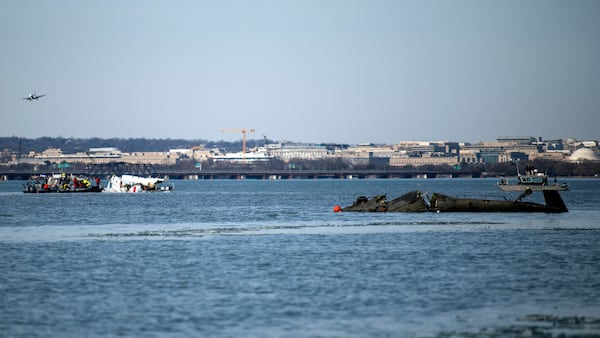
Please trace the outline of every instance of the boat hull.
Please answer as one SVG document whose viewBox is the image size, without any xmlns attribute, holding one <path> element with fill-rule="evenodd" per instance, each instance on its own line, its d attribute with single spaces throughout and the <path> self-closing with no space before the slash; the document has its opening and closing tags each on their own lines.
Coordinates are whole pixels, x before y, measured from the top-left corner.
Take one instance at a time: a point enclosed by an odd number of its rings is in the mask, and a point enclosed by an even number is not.
<svg viewBox="0 0 600 338">
<path fill-rule="evenodd" d="M 47 175 L 43 174 L 31 177 L 29 181 L 23 186 L 23 193 L 76 193 L 101 192 L 102 190 L 99 179 L 97 179 L 97 184 L 93 186 L 88 178 L 72 176 L 67 177 L 65 174 L 55 174 Z"/>
<path fill-rule="evenodd" d="M 569 187 L 561 185 L 548 185 L 544 186 L 536 185 L 530 185 L 516 184 L 512 185 L 504 184 L 497 184 L 497 187 L 503 191 L 523 192 L 527 190 L 534 191 L 567 191 Z"/>
</svg>

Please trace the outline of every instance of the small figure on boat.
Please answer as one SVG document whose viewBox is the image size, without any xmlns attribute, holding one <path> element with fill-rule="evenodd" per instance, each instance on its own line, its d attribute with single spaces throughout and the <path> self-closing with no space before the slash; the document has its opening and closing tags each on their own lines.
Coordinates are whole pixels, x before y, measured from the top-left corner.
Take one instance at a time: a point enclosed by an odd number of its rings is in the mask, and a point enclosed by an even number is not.
<svg viewBox="0 0 600 338">
<path fill-rule="evenodd" d="M 534 165 L 530 164 L 529 163 L 526 167 L 526 175 L 533 176 L 536 174 L 537 170 L 536 170 Z"/>
</svg>

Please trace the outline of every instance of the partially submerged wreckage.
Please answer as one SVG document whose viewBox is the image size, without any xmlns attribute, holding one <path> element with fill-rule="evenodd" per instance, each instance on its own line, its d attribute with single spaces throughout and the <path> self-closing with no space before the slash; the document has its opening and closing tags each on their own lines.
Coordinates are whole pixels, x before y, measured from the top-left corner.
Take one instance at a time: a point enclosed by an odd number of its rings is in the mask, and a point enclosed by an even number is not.
<svg viewBox="0 0 600 338">
<path fill-rule="evenodd" d="M 411 191 L 388 202 L 386 195 L 378 195 L 372 198 L 361 196 L 351 205 L 343 208 L 338 206 L 333 207 L 335 212 L 456 212 L 534 212 L 557 213 L 569 212 L 559 193 L 568 189 L 568 185 L 555 183 L 548 186 L 547 176 L 540 174 L 519 176 L 517 184 L 509 184 L 507 179 L 503 178 L 497 185 L 500 190 L 522 192 L 515 200 L 499 200 L 464 198 L 458 198 L 435 192 L 428 199 L 426 194 L 418 190 Z M 542 191 L 544 198 L 545 204 L 523 201 L 526 196 L 530 195 L 535 191 Z"/>
</svg>

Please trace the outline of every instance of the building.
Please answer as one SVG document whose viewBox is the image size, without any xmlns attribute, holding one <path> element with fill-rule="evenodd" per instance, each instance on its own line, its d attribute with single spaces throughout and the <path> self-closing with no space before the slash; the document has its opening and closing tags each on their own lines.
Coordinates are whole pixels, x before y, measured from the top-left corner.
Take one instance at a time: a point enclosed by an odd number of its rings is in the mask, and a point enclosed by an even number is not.
<svg viewBox="0 0 600 338">
<path fill-rule="evenodd" d="M 420 156 L 416 157 L 402 156 L 395 156 L 390 159 L 389 166 L 412 166 L 437 165 L 448 165 L 452 166 L 458 163 L 458 157 L 452 156 Z"/>
<path fill-rule="evenodd" d="M 310 144 L 294 144 L 284 143 L 286 144 L 273 145 L 267 148 L 270 155 L 285 162 L 289 162 L 293 160 L 316 160 L 330 158 L 332 154 L 327 148 L 327 146 Z"/>
<path fill-rule="evenodd" d="M 55 148 L 49 148 L 38 154 L 30 154 L 30 157 L 39 161 L 54 163 L 71 163 L 94 164 L 104 164 L 116 162 L 123 162 L 133 164 L 171 165 L 176 164 L 179 157 L 178 153 L 160 152 L 143 152 L 123 153 L 115 148 L 90 148 L 88 152 L 80 152 L 72 154 L 64 154 L 61 149 Z"/>
<path fill-rule="evenodd" d="M 573 152 L 573 153 L 569 158 L 570 161 L 574 163 L 580 163 L 588 161 L 592 161 L 595 162 L 600 161 L 600 156 L 598 156 L 592 149 L 588 148 L 581 148 Z"/>
</svg>

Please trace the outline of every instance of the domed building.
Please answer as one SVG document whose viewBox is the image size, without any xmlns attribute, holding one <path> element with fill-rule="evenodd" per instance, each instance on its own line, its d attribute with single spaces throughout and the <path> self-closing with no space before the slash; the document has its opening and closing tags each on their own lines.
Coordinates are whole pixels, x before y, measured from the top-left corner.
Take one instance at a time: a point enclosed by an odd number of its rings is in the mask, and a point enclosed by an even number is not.
<svg viewBox="0 0 600 338">
<path fill-rule="evenodd" d="M 570 161 L 572 162 L 593 161 L 600 161 L 600 157 L 591 149 L 587 148 L 581 148 L 572 153 L 570 157 Z"/>
</svg>

